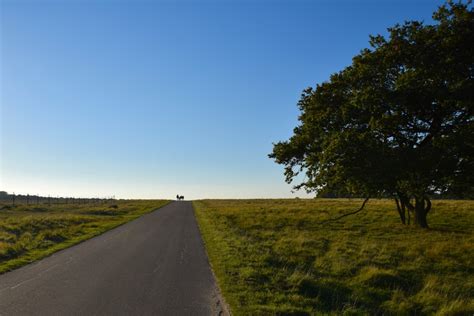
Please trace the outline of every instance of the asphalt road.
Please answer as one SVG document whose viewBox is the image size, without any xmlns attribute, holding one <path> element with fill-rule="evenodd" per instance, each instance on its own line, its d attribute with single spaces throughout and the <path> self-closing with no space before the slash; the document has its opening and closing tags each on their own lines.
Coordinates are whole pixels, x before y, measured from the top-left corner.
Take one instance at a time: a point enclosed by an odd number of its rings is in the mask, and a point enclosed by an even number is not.
<svg viewBox="0 0 474 316">
<path fill-rule="evenodd" d="M 59 252 L 40 261 L 0 276 L 0 315 L 217 315 L 222 313 L 222 305 L 208 261 L 194 215 L 191 202 L 174 202 L 166 206 L 129 223 L 75 246 Z"/>
</svg>

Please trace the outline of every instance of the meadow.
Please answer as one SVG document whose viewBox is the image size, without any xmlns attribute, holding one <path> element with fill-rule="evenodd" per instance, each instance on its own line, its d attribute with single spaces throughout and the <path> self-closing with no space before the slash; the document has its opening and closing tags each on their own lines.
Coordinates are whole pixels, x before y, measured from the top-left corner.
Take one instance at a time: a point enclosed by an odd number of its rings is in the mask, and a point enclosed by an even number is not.
<svg viewBox="0 0 474 316">
<path fill-rule="evenodd" d="M 360 207 L 362 200 L 336 199 L 284 199 L 278 200 L 200 200 L 193 203 L 210 261 L 222 292 L 234 315 L 461 315 L 474 315 L 474 201 L 462 201 L 440 200 L 433 202 L 433 209 L 428 218 L 431 229 L 427 230 L 401 225 L 394 202 L 390 200 L 370 200 L 363 212 L 337 221 L 322 222 Z"/>
<path fill-rule="evenodd" d="M 65 248 L 95 236 L 163 206 L 170 201 L 160 200 L 116 200 L 112 201 L 81 204 L 46 204 L 20 205 L 0 204 L 0 274 L 44 257 Z"/>
</svg>

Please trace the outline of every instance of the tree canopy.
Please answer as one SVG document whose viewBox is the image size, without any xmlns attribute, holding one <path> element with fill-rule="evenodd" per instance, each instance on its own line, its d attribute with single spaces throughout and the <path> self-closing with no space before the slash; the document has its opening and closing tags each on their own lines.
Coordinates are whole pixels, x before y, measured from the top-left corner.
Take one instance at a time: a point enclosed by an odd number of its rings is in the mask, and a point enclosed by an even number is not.
<svg viewBox="0 0 474 316">
<path fill-rule="evenodd" d="M 431 208 L 430 198 L 435 194 L 447 193 L 456 194 L 472 194 L 474 190 L 474 15 L 470 0 L 466 3 L 449 2 L 432 14 L 436 24 L 428 25 L 418 21 L 409 21 L 389 28 L 387 37 L 379 35 L 370 37 L 370 48 L 362 50 L 354 59 L 350 66 L 332 75 L 328 81 L 304 90 L 298 104 L 301 114 L 299 118 L 300 123 L 289 140 L 274 144 L 273 151 L 269 156 L 285 167 L 286 182 L 292 182 L 302 172 L 305 179 L 294 187 L 311 191 L 323 190 L 367 197 L 394 196 L 402 223 L 409 223 L 411 213 L 414 217 L 414 222 L 421 227 L 428 227 L 426 217 Z"/>
</svg>

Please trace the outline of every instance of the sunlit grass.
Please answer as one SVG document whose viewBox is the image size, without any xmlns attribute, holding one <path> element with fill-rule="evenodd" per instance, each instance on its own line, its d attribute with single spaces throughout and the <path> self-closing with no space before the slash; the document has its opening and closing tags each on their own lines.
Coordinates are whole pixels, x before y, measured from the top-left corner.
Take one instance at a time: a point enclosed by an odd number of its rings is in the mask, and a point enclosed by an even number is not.
<svg viewBox="0 0 474 316">
<path fill-rule="evenodd" d="M 394 202 L 389 200 L 373 200 L 368 203 L 364 212 L 339 221 L 320 224 L 324 220 L 358 208 L 362 200 L 332 199 L 296 200 L 202 200 L 194 203 L 198 220 L 212 265 L 223 293 L 235 315 L 253 315 L 270 314 L 291 315 L 320 314 L 473 315 L 474 308 L 474 201 L 433 201 L 433 212 L 429 215 L 430 231 L 400 224 Z"/>
<path fill-rule="evenodd" d="M 168 201 L 158 200 L 132 200 L 130 201 L 114 201 L 110 203 L 90 204 L 33 205 L 26 205 L 12 206 L 5 204 L 0 204 L 0 274 L 36 260 L 84 240 L 88 239 L 158 208 L 168 203 Z"/>
</svg>

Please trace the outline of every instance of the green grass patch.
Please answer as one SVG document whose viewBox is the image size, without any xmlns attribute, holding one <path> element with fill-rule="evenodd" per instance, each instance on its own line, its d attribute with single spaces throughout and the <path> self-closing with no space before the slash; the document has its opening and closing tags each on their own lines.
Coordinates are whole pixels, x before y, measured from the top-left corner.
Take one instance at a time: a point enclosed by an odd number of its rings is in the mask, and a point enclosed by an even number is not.
<svg viewBox="0 0 474 316">
<path fill-rule="evenodd" d="M 165 205 L 170 202 L 163 200 L 128 200 L 126 201 L 114 201 L 113 205 L 103 204 L 78 204 L 46 205 L 22 205 L 16 206 L 0 205 L 0 274 L 42 258 L 55 252 L 83 241 L 125 223 Z"/>
<path fill-rule="evenodd" d="M 389 200 L 371 200 L 362 213 L 338 221 L 319 224 L 324 220 L 358 208 L 363 200 L 335 199 L 295 199 L 291 200 L 203 200 L 194 202 L 195 210 L 211 263 L 226 301 L 235 315 L 368 315 L 474 315 L 474 201 L 433 201 L 433 210 L 429 217 L 430 231 L 400 224 L 395 204 Z"/>
</svg>

